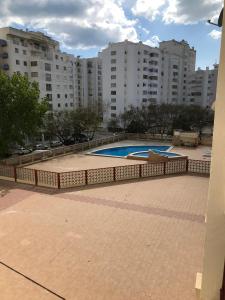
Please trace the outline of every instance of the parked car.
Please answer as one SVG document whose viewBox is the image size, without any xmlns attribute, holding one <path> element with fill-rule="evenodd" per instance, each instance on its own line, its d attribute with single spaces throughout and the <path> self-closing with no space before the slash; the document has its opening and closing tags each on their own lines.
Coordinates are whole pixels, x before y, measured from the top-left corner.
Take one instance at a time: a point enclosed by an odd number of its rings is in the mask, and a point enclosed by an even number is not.
<svg viewBox="0 0 225 300">
<path fill-rule="evenodd" d="M 35 150 L 48 150 L 49 147 L 47 145 L 43 144 L 38 144 L 36 145 L 35 146 Z"/>
<path fill-rule="evenodd" d="M 75 144 L 75 140 L 72 138 L 71 138 L 64 140 L 64 143 L 62 143 L 66 146 L 72 145 Z"/>
<path fill-rule="evenodd" d="M 32 152 L 32 149 L 24 148 L 25 147 L 20 147 L 16 149 L 13 153 L 13 154 L 22 155 L 28 154 Z"/>
<path fill-rule="evenodd" d="M 50 145 L 53 149 L 55 147 L 59 147 L 63 145 L 64 144 L 60 141 L 55 140 L 57 141 L 52 141 L 51 140 Z"/>
<path fill-rule="evenodd" d="M 90 141 L 89 140 L 89 138 L 84 134 L 80 133 L 77 137 L 76 135 L 76 142 L 81 143 Z"/>
</svg>

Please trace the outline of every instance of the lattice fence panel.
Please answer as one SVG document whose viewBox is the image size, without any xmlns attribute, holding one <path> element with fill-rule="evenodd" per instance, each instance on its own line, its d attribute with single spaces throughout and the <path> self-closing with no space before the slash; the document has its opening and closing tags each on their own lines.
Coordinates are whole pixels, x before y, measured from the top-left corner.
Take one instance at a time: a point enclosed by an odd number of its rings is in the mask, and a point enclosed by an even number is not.
<svg viewBox="0 0 225 300">
<path fill-rule="evenodd" d="M 188 170 L 186 170 L 187 166 L 187 160 L 185 159 L 181 159 L 183 160 L 175 160 L 166 162 L 165 173 L 166 174 L 177 174 L 184 173 Z"/>
<path fill-rule="evenodd" d="M 211 162 L 209 161 L 192 160 L 191 160 L 189 160 L 188 163 L 188 171 L 192 173 L 204 174 L 208 175 L 210 174 L 210 170 Z"/>
<path fill-rule="evenodd" d="M 147 163 L 149 164 L 145 164 L 141 165 L 141 176 L 144 177 L 156 176 L 163 175 L 164 173 L 164 163 Z"/>
<path fill-rule="evenodd" d="M 87 170 L 87 183 L 90 184 L 105 183 L 109 182 L 113 182 L 114 180 L 114 168 L 112 167 L 108 167 L 110 168 L 93 169 Z"/>
<path fill-rule="evenodd" d="M 115 167 L 115 179 L 118 180 L 124 180 L 128 179 L 139 178 L 140 176 L 140 169 L 139 165 L 128 165 L 126 166 L 119 166 Z"/>
<path fill-rule="evenodd" d="M 82 186 L 86 184 L 85 173 L 85 171 L 71 171 L 73 172 L 68 172 L 60 173 L 60 184 L 61 188 L 67 188 L 71 187 Z"/>
<path fill-rule="evenodd" d="M 14 167 L 12 166 L 8 166 L 0 165 L 0 178 L 4 179 L 4 178 L 8 179 L 11 178 L 9 179 L 14 179 Z"/>
<path fill-rule="evenodd" d="M 35 184 L 35 170 L 31 169 L 23 168 L 16 168 L 17 181 L 20 182 L 28 183 L 33 184 Z"/>
<path fill-rule="evenodd" d="M 37 170 L 37 174 L 38 184 L 40 186 L 44 186 L 57 188 L 58 186 L 58 174 L 54 172 L 45 171 L 41 170 Z"/>
</svg>

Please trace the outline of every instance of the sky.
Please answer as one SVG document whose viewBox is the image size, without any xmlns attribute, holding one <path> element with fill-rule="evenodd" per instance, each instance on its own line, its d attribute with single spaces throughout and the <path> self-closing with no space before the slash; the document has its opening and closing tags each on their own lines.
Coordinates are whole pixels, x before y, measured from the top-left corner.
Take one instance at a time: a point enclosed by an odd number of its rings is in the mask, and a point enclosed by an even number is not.
<svg viewBox="0 0 225 300">
<path fill-rule="evenodd" d="M 214 63 L 219 62 L 219 55 L 221 35 L 221 28 L 208 24 L 206 20 L 210 19 L 216 22 L 223 5 L 223 0 L 27 0 L 0 0 L 1 7 L 0 14 L 0 27 L 10 26 L 22 29 L 40 31 L 59 41 L 61 46 L 61 50 L 70 53 L 84 57 L 91 57 L 96 56 L 99 51 L 107 46 L 109 42 L 118 42 L 127 39 L 134 42 L 141 41 L 151 46 L 157 47 L 160 41 L 174 39 L 179 41 L 183 39 L 196 49 L 197 55 L 196 66 L 203 68 L 207 66 L 212 67 Z"/>
</svg>

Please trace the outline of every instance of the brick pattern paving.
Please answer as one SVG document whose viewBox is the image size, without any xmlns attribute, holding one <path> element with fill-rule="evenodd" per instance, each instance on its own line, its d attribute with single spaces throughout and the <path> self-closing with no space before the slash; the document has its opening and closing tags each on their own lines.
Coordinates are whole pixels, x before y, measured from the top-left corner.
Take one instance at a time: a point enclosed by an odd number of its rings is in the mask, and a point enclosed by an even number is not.
<svg viewBox="0 0 225 300">
<path fill-rule="evenodd" d="M 96 205 L 100 205 L 122 209 L 130 211 L 134 211 L 147 214 L 153 215 L 157 215 L 162 217 L 173 218 L 200 223 L 204 223 L 205 221 L 205 216 L 203 215 L 193 214 L 184 212 L 165 209 L 154 207 L 147 207 L 135 204 L 133 204 L 125 203 L 107 199 L 98 198 L 83 196 L 67 194 L 63 194 L 61 195 L 57 195 L 57 197 L 77 201 L 84 203 L 94 204 Z"/>
<path fill-rule="evenodd" d="M 128 183 L 117 186 L 101 187 L 86 190 L 65 192 L 53 194 L 43 193 L 44 189 L 38 191 L 31 188 L 24 190 L 13 187 L 0 200 L 14 199 L 15 203 L 11 202 L 11 206 L 5 206 L 0 212 L 0 260 L 68 300 L 192 300 L 196 300 L 194 287 L 196 272 L 201 272 L 202 266 L 205 226 L 203 219 L 206 203 L 208 179 L 188 176 L 160 178 L 143 182 Z M 8 300 L 55 299 L 54 297 L 26 280 L 0 266 L 0 281 L 1 299 Z"/>
</svg>

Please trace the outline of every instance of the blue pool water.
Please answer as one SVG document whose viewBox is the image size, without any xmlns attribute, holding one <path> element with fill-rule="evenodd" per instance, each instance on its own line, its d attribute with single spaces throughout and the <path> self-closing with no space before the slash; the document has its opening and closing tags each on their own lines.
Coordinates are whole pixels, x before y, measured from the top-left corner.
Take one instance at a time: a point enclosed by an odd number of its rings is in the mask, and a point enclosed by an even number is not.
<svg viewBox="0 0 225 300">
<path fill-rule="evenodd" d="M 145 146 L 124 146 L 112 148 L 109 148 L 93 151 L 91 154 L 110 156 L 121 157 L 125 157 L 130 154 L 136 152 L 145 152 L 149 150 L 158 151 L 166 151 L 171 147 L 169 146 L 155 146 L 149 145 Z"/>
</svg>

